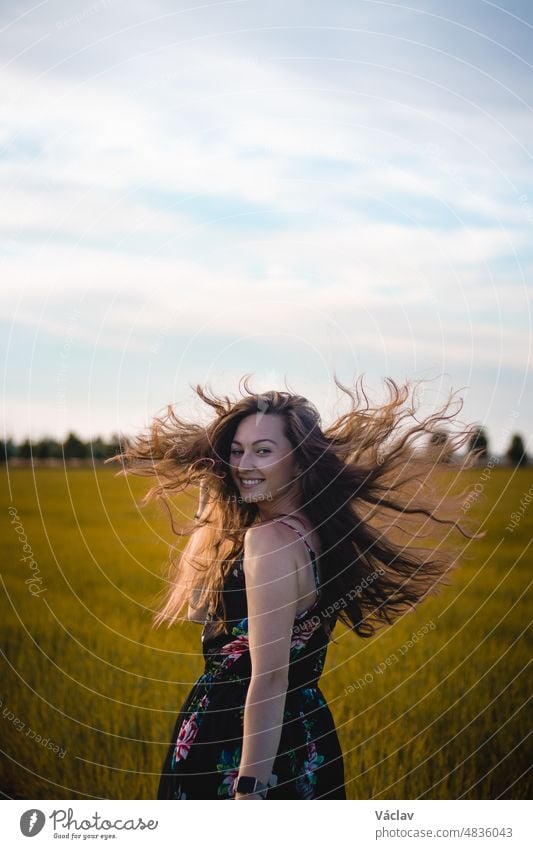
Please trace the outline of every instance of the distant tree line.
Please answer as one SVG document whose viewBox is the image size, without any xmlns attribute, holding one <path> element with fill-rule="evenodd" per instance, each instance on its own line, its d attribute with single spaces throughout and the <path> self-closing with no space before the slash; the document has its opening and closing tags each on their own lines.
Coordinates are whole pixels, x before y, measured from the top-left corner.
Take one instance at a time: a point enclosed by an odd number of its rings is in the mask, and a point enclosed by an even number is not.
<svg viewBox="0 0 533 849">
<path fill-rule="evenodd" d="M 128 438 L 114 434 L 108 442 L 99 437 L 85 442 L 71 431 L 65 440 L 60 442 L 52 438 L 44 438 L 37 441 L 25 440 L 18 444 L 11 438 L 0 442 L 0 459 L 5 460 L 16 459 L 20 461 L 94 461 L 101 462 L 123 450 Z M 438 463 L 454 463 L 459 459 L 453 452 L 450 436 L 445 430 L 435 430 L 430 436 L 426 449 Z M 489 441 L 486 429 L 480 425 L 472 430 L 467 445 L 467 453 L 472 455 L 477 464 L 484 465 L 490 458 Z M 527 455 L 523 438 L 520 434 L 512 434 L 510 443 L 501 460 L 513 466 L 530 466 L 531 458 Z"/>
<path fill-rule="evenodd" d="M 17 444 L 12 438 L 0 442 L 1 460 L 17 459 L 31 461 L 77 460 L 102 461 L 120 452 L 125 442 L 125 438 L 114 434 L 109 441 L 105 441 L 100 436 L 86 442 L 79 438 L 74 432 L 70 432 L 65 440 L 61 442 L 47 437 L 34 441 L 27 439 Z"/>
<path fill-rule="evenodd" d="M 467 454 L 472 455 L 477 464 L 484 465 L 492 456 L 489 451 L 489 441 L 487 432 L 484 427 L 480 426 L 472 429 L 467 445 Z M 436 458 L 441 462 L 447 463 L 454 462 L 455 458 L 451 449 L 451 442 L 448 433 L 443 430 L 436 430 L 431 435 L 429 441 L 429 449 Z M 501 459 L 513 466 L 528 466 L 531 462 L 531 458 L 527 454 L 524 441 L 521 435 L 516 433 L 511 436 L 510 444 L 504 453 Z"/>
</svg>

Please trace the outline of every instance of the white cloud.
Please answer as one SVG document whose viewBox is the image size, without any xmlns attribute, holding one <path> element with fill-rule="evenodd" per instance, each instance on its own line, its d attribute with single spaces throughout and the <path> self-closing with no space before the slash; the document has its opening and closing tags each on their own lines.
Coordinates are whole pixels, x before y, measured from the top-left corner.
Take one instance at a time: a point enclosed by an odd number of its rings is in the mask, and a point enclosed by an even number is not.
<svg viewBox="0 0 533 849">
<path fill-rule="evenodd" d="M 312 343 L 337 357 L 367 354 L 394 366 L 406 352 L 420 364 L 481 369 L 503 365 L 521 372 L 529 352 L 530 314 L 526 288 L 531 272 L 531 111 L 523 105 L 529 69 L 522 60 L 521 24 L 484 3 L 483 18 L 455 2 L 435 6 L 437 16 L 388 4 L 335 2 L 280 5 L 273 3 L 204 3 L 178 10 L 168 2 L 119 4 L 98 1 L 77 16 L 68 3 L 40 6 L 20 17 L 16 5 L 4 5 L 4 55 L 0 94 L 8 106 L 0 124 L 0 184 L 4 198 L 0 218 L 3 253 L 0 311 L 15 329 L 34 328 L 62 340 L 69 309 L 81 303 L 84 313 L 76 339 L 99 350 L 148 352 L 166 322 L 170 338 L 199 334 L 207 346 L 242 337 L 257 326 L 292 355 Z"/>
</svg>

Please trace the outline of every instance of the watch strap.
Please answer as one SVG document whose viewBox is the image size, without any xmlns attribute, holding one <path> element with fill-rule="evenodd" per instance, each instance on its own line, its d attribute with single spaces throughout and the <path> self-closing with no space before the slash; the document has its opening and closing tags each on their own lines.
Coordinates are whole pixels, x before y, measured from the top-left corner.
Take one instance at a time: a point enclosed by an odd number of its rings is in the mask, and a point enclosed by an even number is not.
<svg viewBox="0 0 533 849">
<path fill-rule="evenodd" d="M 266 794 L 269 788 L 273 786 L 277 783 L 277 776 L 273 774 L 272 775 L 267 784 L 265 784 L 253 776 L 242 775 L 238 777 L 235 792 L 242 794 L 259 794 L 266 798 Z"/>
</svg>

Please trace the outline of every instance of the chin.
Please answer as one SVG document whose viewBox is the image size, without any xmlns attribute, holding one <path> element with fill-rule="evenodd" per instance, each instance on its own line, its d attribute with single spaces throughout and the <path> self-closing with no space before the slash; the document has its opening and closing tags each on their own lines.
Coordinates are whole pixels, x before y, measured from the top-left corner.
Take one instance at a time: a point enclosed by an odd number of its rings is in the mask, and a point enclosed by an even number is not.
<svg viewBox="0 0 533 849">
<path fill-rule="evenodd" d="M 250 504 L 259 503 L 269 499 L 267 495 L 261 494 L 254 494 L 250 492 L 241 492 L 240 497 L 241 501 Z"/>
</svg>

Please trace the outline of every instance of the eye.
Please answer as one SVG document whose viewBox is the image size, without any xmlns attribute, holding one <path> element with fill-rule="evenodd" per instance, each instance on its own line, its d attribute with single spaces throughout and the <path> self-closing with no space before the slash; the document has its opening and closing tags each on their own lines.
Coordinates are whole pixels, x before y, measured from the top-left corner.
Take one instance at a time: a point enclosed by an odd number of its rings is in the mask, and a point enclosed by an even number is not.
<svg viewBox="0 0 533 849">
<path fill-rule="evenodd" d="M 232 449 L 230 453 L 232 454 L 236 454 L 241 453 L 243 452 L 239 449 Z M 258 449 L 258 451 L 264 451 L 271 454 L 270 449 L 262 448 L 263 449 Z"/>
</svg>

